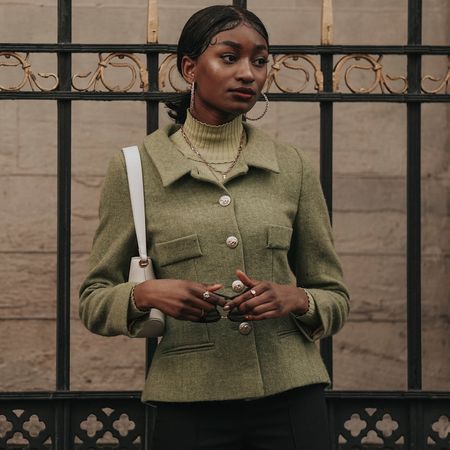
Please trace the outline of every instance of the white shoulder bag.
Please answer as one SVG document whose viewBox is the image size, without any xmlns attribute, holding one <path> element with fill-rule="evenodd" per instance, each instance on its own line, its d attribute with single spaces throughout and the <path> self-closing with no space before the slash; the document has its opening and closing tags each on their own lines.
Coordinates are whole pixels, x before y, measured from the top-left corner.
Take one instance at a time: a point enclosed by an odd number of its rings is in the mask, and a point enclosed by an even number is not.
<svg viewBox="0 0 450 450">
<path fill-rule="evenodd" d="M 138 246 L 139 256 L 131 258 L 128 281 L 141 282 L 155 278 L 151 259 L 147 256 L 145 213 L 144 193 L 141 161 L 138 146 L 130 146 L 122 149 L 125 158 L 128 180 L 132 210 Z M 133 337 L 155 337 L 162 336 L 165 328 L 165 318 L 164 313 L 155 308 L 151 308 L 148 317 L 142 320 L 140 319 L 134 323 Z"/>
</svg>

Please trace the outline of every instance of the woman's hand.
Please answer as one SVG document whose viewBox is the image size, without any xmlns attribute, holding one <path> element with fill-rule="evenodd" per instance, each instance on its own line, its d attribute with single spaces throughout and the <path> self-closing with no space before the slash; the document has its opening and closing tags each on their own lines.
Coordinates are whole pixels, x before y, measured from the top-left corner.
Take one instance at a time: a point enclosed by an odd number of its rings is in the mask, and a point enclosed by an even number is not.
<svg viewBox="0 0 450 450">
<path fill-rule="evenodd" d="M 186 280 L 168 279 L 156 279 L 143 282 L 137 285 L 134 290 L 134 295 L 136 306 L 140 309 L 145 310 L 154 307 L 166 314 L 180 320 L 199 321 L 207 312 L 215 309 L 215 305 L 225 306 L 226 300 L 213 292 L 223 287 L 222 284 L 207 285 Z M 205 291 L 209 291 L 209 298 L 205 299 L 203 295 Z"/>
<path fill-rule="evenodd" d="M 236 306 L 240 311 L 246 315 L 246 320 L 261 320 L 275 318 L 285 316 L 292 312 L 299 314 L 304 314 L 308 308 L 308 298 L 305 291 L 295 286 L 287 285 L 282 285 L 267 281 L 262 281 L 251 279 L 242 270 L 237 270 L 236 273 L 239 279 L 247 286 L 251 289 L 229 301 L 226 309 L 231 309 Z"/>
</svg>

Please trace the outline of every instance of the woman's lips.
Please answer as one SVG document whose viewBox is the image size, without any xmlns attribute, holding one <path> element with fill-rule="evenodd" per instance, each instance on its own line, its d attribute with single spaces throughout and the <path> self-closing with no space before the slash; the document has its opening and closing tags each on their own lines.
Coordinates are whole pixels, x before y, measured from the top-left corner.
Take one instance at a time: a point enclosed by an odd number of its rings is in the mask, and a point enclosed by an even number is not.
<svg viewBox="0 0 450 450">
<path fill-rule="evenodd" d="M 233 95 L 234 96 L 244 100 L 250 100 L 255 95 L 254 93 L 238 91 L 237 90 L 234 90 L 230 91 Z"/>
</svg>

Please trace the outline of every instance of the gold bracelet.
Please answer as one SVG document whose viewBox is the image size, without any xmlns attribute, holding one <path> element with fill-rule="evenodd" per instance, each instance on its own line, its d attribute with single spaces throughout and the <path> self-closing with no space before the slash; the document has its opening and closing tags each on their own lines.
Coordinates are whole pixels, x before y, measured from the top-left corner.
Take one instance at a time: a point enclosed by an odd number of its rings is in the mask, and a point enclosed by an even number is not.
<svg viewBox="0 0 450 450">
<path fill-rule="evenodd" d="M 310 305 L 311 295 L 306 289 L 302 288 L 306 294 L 307 295 L 307 299 L 308 303 L 307 310 L 304 312 L 300 314 L 296 314 L 296 316 L 302 316 L 308 313 L 310 309 Z"/>
<path fill-rule="evenodd" d="M 136 309 L 141 312 L 149 312 L 144 310 L 143 310 L 139 308 L 136 304 L 134 294 L 134 290 L 136 286 L 137 285 L 133 285 L 132 290 L 131 288 L 130 298 L 131 302 L 135 309 Z"/>
</svg>

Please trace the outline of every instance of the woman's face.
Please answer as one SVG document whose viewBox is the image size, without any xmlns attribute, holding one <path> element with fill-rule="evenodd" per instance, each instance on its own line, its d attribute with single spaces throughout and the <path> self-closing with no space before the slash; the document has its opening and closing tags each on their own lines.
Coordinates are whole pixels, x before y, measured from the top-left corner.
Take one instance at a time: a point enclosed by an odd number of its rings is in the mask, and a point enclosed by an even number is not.
<svg viewBox="0 0 450 450">
<path fill-rule="evenodd" d="M 193 60 L 186 56 L 182 59 L 183 76 L 190 83 L 195 80 L 195 104 L 192 113 L 197 119 L 205 123 L 216 125 L 230 121 L 238 115 L 249 111 L 255 104 L 265 83 L 267 74 L 268 49 L 266 40 L 255 30 L 245 23 L 233 29 L 218 33 L 207 48 L 197 59 Z"/>
</svg>

